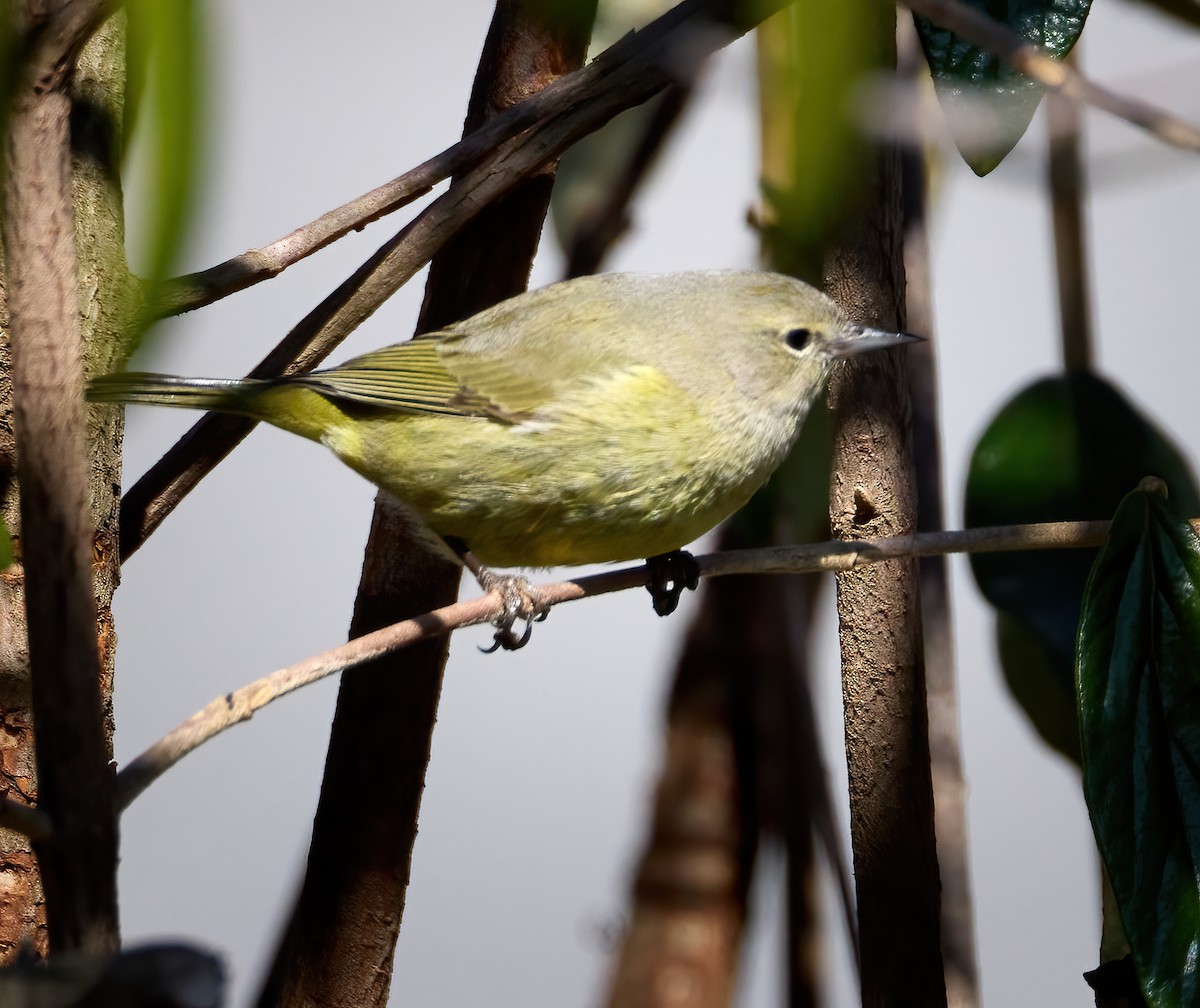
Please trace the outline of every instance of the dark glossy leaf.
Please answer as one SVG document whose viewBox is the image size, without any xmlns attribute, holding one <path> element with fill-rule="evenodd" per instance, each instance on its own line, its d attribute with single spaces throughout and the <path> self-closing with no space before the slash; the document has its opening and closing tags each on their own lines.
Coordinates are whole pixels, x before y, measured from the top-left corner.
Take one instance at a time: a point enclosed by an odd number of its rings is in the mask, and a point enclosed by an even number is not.
<svg viewBox="0 0 1200 1008">
<path fill-rule="evenodd" d="M 1045 89 L 1021 75 L 1004 61 L 919 15 L 914 19 L 948 126 L 965 161 L 979 175 L 987 174 L 999 164 L 1025 132 Z M 997 21 L 1054 58 L 1063 59 L 1078 40 L 1092 0 L 963 0 L 967 5 Z"/>
<path fill-rule="evenodd" d="M 1077 675 L 1084 790 L 1097 840 L 1113 888 L 1147 1002 L 1154 1007 L 1200 1004 L 1200 713 L 1200 542 L 1189 524 L 1159 493 L 1136 491 L 1122 502 L 1086 588 L 1079 634 Z"/>
<path fill-rule="evenodd" d="M 1063 675 L 1063 668 L 1055 663 L 1048 648 L 1022 622 L 1000 610 L 996 619 L 996 644 L 1005 683 L 1043 741 L 1074 763 L 1080 762 L 1076 703 L 1072 677 Z"/>
<path fill-rule="evenodd" d="M 1104 519 L 1112 514 L 1125 494 L 1149 474 L 1165 479 L 1178 506 L 1190 513 L 1200 513 L 1200 498 L 1189 466 L 1173 444 L 1110 383 L 1094 375 L 1076 374 L 1043 379 L 1026 388 L 1006 403 L 981 437 L 970 460 L 964 513 L 968 527 L 1046 521 Z M 1083 589 L 1096 554 L 1092 549 L 972 555 L 971 564 L 978 585 L 989 602 L 1013 621 L 1015 626 L 1000 625 L 1001 659 L 1010 688 L 1046 741 L 1069 756 L 1078 749 L 1069 737 L 1074 731 L 1074 649 Z"/>
</svg>

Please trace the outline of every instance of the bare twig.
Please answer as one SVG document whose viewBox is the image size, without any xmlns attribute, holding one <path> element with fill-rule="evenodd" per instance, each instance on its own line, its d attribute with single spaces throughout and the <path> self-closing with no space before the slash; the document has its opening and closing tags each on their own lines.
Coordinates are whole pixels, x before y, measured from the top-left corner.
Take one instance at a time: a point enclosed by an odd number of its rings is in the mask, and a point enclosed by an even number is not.
<svg viewBox="0 0 1200 1008">
<path fill-rule="evenodd" d="M 1047 178 L 1051 205 L 1064 366 L 1068 372 L 1084 372 L 1090 370 L 1092 363 L 1092 333 L 1090 321 L 1090 288 L 1088 273 L 1084 168 L 1081 148 L 1082 116 L 1079 106 L 1052 92 L 1046 100 L 1046 118 L 1049 135 L 1049 146 Z"/>
<path fill-rule="evenodd" d="M 696 20 L 720 5 L 719 0 L 688 0 L 639 33 L 627 37 L 587 67 L 603 66 L 595 86 L 574 94 L 574 102 L 560 116 L 545 119 L 521 135 L 507 141 L 401 231 L 313 311 L 250 374 L 259 377 L 311 369 L 414 274 L 477 213 L 581 137 L 595 130 L 611 117 L 662 89 L 674 79 L 667 56 L 680 40 L 671 34 L 691 29 L 689 56 L 694 59 L 731 41 L 730 36 L 699 32 Z M 207 414 L 126 494 L 121 517 L 121 557 L 130 556 L 194 486 L 253 429 L 253 421 Z M 764 17 L 783 0 L 770 0 L 759 13 Z"/>
<path fill-rule="evenodd" d="M 43 842 L 51 838 L 53 831 L 52 822 L 49 815 L 39 809 L 8 798 L 0 798 L 0 829 L 12 830 L 34 841 Z"/>
<path fill-rule="evenodd" d="M 598 102 L 616 104 L 605 118 L 637 103 L 676 79 L 668 56 L 684 54 L 688 61 L 699 60 L 754 25 L 729 23 L 723 0 L 685 0 L 644 28 L 625 37 L 584 66 L 495 116 L 455 144 L 397 178 L 299 228 L 271 244 L 247 252 L 208 269 L 171 281 L 156 310 L 159 316 L 191 311 L 273 276 L 343 236 L 415 200 L 446 179 L 472 169 L 502 145 L 531 127 L 535 135 L 556 117 L 572 117 L 576 108 Z M 630 99 L 625 90 L 647 71 L 655 83 Z M 766 0 L 753 15 L 761 19 L 787 4 L 787 0 Z M 724 37 L 700 30 L 713 22 L 727 25 L 735 35 Z"/>
<path fill-rule="evenodd" d="M 977 1008 L 980 1001 L 969 858 L 966 800 L 947 559 L 937 556 L 920 558 L 919 569 L 929 720 L 929 737 L 937 851 L 942 886 L 941 933 L 948 1008 Z M 927 338 L 907 355 L 912 387 L 912 435 L 917 485 L 917 527 L 932 532 L 945 528 L 937 364 L 937 338 L 931 290 L 928 206 L 931 135 L 922 116 L 916 116 L 916 130 L 901 142 L 907 328 Z M 925 70 L 916 29 L 910 19 L 904 19 L 898 38 L 897 77 L 913 87 Z"/>
<path fill-rule="evenodd" d="M 901 0 L 905 7 L 940 26 L 951 30 L 979 47 L 1004 59 L 1025 76 L 1065 96 L 1106 111 L 1146 131 L 1164 143 L 1187 150 L 1200 151 L 1200 129 L 1172 113 L 1137 99 L 1126 97 L 1091 81 L 1072 67 L 1051 58 L 1002 24 L 956 0 Z"/>
<path fill-rule="evenodd" d="M 117 945 L 116 830 L 101 688 L 92 573 L 93 528 L 89 509 L 80 322 L 71 171 L 69 82 L 77 54 L 109 8 L 97 0 L 59 3 L 50 15 L 38 4 L 17 5 L 18 26 L 26 43 L 26 61 L 12 103 L 4 149 L 2 232 L 11 333 L 12 385 L 38 781 L 38 807 L 56 824 L 53 836 L 37 844 L 52 951 L 112 951 Z"/>
<path fill-rule="evenodd" d="M 565 277 L 575 277 L 596 272 L 613 247 L 630 227 L 630 207 L 638 191 L 681 119 L 692 97 L 694 89 L 690 82 L 678 82 L 668 87 L 643 123 L 638 141 L 611 180 L 608 189 L 594 205 L 580 213 L 574 232 L 567 243 Z"/>
<path fill-rule="evenodd" d="M 934 1008 L 947 1004 L 940 931 L 940 882 L 936 851 L 920 595 L 916 560 L 906 559 L 837 574 L 837 604 L 852 854 L 859 928 L 860 984 L 864 1008 L 892 1004 L 901 990 L 905 1001 Z M 855 541 L 887 531 L 907 532 L 916 528 L 916 479 L 910 430 L 912 410 L 906 355 L 881 354 L 853 362 L 832 376 L 828 396 L 834 426 L 829 511 L 832 533 Z M 899 150 L 880 145 L 864 150 L 861 180 L 845 198 L 856 210 L 828 245 L 824 271 L 831 295 L 865 324 L 903 329 L 905 295 Z M 872 0 L 852 0 L 856 34 L 877 72 L 896 71 L 896 10 Z"/>
<path fill-rule="evenodd" d="M 121 811 L 174 763 L 215 735 L 249 718 L 269 703 L 301 687 L 415 643 L 495 619 L 502 610 L 496 596 L 489 594 L 394 624 L 280 670 L 214 700 L 146 750 L 118 773 L 116 805 Z M 697 557 L 702 577 L 756 573 L 776 574 L 850 570 L 890 559 L 962 553 L 1101 546 L 1111 524 L 1107 521 L 1079 521 L 996 527 L 896 536 L 856 542 L 836 541 L 819 544 L 724 552 Z M 638 565 L 538 587 L 538 593 L 552 605 L 645 585 L 645 567 Z M 1192 525 L 1200 532 L 1200 519 L 1193 519 Z"/>
</svg>

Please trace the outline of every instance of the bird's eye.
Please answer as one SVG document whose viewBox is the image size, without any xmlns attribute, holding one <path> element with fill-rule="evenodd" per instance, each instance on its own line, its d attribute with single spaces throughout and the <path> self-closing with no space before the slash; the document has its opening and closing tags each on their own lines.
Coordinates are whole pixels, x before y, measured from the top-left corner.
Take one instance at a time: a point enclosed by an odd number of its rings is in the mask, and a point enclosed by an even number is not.
<svg viewBox="0 0 1200 1008">
<path fill-rule="evenodd" d="M 809 343 L 813 335 L 812 330 L 802 327 L 789 330 L 785 335 L 785 341 L 790 348 L 796 351 L 803 350 Z"/>
</svg>

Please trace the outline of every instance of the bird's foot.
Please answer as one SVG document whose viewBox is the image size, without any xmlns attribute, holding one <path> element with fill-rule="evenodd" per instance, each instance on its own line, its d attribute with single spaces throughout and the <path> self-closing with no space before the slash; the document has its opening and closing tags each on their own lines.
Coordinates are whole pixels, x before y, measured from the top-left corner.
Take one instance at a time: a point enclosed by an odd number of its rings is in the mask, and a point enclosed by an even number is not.
<svg viewBox="0 0 1200 1008">
<path fill-rule="evenodd" d="M 502 603 L 502 612 L 491 621 L 496 630 L 492 646 L 479 649 L 486 653 L 492 653 L 499 649 L 510 651 L 522 648 L 530 640 L 533 622 L 544 620 L 549 613 L 550 604 L 526 577 L 519 575 L 497 573 L 482 565 L 475 575 L 484 592 L 496 592 Z M 524 631 L 519 635 L 512 630 L 517 620 L 525 621 Z"/>
<path fill-rule="evenodd" d="M 651 595 L 655 612 L 662 617 L 675 611 L 684 589 L 695 590 L 699 582 L 700 567 L 693 555 L 683 550 L 676 550 L 650 557 L 646 560 L 647 570 L 646 588 Z"/>
</svg>

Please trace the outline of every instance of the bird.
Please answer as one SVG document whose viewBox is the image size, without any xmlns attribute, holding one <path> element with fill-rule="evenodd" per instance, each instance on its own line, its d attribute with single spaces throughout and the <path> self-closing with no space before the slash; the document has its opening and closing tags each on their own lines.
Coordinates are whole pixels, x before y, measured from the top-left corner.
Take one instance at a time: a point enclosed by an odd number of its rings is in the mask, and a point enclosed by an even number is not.
<svg viewBox="0 0 1200 1008">
<path fill-rule="evenodd" d="M 826 294 L 790 276 L 753 270 L 713 270 L 655 274 L 613 273 L 577 277 L 517 295 L 454 324 L 321 370 L 271 378 L 216 379 L 121 371 L 92 379 L 86 394 L 94 402 L 152 404 L 239 414 L 321 443 L 348 466 L 394 497 L 430 546 L 469 565 L 485 590 L 499 590 L 505 609 L 497 620 L 497 646 L 519 648 L 544 608 L 523 576 L 497 574 L 496 568 L 536 568 L 649 559 L 654 607 L 662 616 L 674 610 L 684 588 L 695 588 L 698 572 L 682 548 L 740 508 L 782 462 L 837 361 L 851 354 L 903 345 L 916 338 L 854 323 Z M 518 616 L 527 622 L 523 639 L 510 629 Z"/>
</svg>

